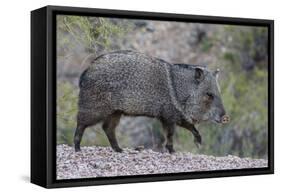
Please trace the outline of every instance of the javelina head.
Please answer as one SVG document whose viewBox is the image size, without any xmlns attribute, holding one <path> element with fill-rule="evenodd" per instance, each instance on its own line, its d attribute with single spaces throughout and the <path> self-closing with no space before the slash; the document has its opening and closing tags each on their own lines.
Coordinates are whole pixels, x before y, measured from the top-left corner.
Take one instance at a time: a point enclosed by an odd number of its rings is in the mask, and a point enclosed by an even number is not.
<svg viewBox="0 0 281 194">
<path fill-rule="evenodd" d="M 193 97 L 192 104 L 187 105 L 191 111 L 191 117 L 194 122 L 205 121 L 209 120 L 213 122 L 220 123 L 225 123 L 229 122 L 229 117 L 226 113 L 221 97 L 218 81 L 219 70 L 212 72 L 206 69 L 202 68 L 194 68 L 194 80 L 195 80 L 194 84 L 195 86 L 193 90 Z"/>
</svg>

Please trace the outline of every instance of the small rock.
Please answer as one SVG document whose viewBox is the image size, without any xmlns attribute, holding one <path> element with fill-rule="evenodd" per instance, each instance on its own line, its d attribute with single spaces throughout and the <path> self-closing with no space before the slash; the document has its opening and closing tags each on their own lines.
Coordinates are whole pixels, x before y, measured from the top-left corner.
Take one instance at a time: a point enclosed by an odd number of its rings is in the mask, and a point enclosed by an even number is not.
<svg viewBox="0 0 281 194">
<path fill-rule="evenodd" d="M 190 153 L 182 153 L 178 152 L 173 154 L 156 152 L 150 149 L 143 149 L 141 152 L 135 149 L 131 149 L 125 148 L 123 153 L 116 153 L 109 147 L 91 146 L 93 147 L 83 147 L 81 152 L 77 153 L 73 151 L 73 148 L 67 145 L 57 145 L 57 179 L 65 179 L 84 178 L 99 177 L 118 176 L 167 173 L 187 172 L 198 171 L 250 168 L 259 168 L 268 166 L 268 160 L 262 159 L 240 158 L 236 156 L 230 155 L 223 157 L 219 157 L 203 155 L 197 155 Z"/>
</svg>

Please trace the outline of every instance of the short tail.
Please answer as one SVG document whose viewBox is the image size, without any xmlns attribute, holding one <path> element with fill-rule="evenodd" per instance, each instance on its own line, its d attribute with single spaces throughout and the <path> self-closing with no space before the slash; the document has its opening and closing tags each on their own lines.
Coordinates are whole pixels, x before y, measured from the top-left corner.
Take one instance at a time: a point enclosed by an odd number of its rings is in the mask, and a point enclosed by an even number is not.
<svg viewBox="0 0 281 194">
<path fill-rule="evenodd" d="M 83 81 L 85 81 L 86 77 L 86 76 L 88 69 L 84 70 L 84 72 L 80 75 L 79 82 L 79 87 L 82 88 L 83 86 Z"/>
<path fill-rule="evenodd" d="M 83 80 L 85 80 L 86 74 L 88 69 L 84 70 L 82 74 L 80 76 L 79 82 L 79 86 L 80 88 L 83 87 Z M 83 60 L 81 64 L 82 67 L 84 67 L 84 64 L 90 60 L 94 55 L 95 54 L 90 54 L 86 56 Z"/>
</svg>

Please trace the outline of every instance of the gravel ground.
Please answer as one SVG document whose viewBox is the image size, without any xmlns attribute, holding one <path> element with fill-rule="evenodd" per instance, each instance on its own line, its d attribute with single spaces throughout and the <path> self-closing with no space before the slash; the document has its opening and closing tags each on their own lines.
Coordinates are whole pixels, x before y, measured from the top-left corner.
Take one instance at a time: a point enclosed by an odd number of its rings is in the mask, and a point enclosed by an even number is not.
<svg viewBox="0 0 281 194">
<path fill-rule="evenodd" d="M 155 152 L 151 150 L 144 150 L 138 151 L 125 148 L 122 153 L 116 153 L 109 147 L 100 147 L 96 146 L 88 147 L 81 147 L 82 152 L 75 153 L 72 147 L 65 145 L 57 145 L 57 179 L 65 179 L 82 178 L 116 176 L 148 174 L 171 173 L 182 172 L 203 171 L 229 169 L 256 168 L 267 167 L 269 161 L 262 159 L 241 158 L 231 155 L 223 157 L 218 157 L 203 155 L 197 155 L 190 153 L 185 153 L 179 152 L 172 154 Z"/>
</svg>

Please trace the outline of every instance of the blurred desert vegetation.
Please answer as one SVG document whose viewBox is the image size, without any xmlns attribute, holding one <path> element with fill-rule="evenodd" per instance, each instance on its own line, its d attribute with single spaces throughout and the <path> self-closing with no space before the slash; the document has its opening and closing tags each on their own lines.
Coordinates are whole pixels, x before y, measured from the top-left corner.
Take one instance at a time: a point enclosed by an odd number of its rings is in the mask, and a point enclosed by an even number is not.
<svg viewBox="0 0 281 194">
<path fill-rule="evenodd" d="M 203 144 L 200 149 L 195 146 L 190 132 L 178 127 L 174 138 L 176 151 L 188 151 L 194 153 L 207 154 L 219 156 L 232 154 L 242 157 L 267 158 L 268 148 L 268 96 L 267 92 L 268 68 L 268 59 L 267 50 L 268 32 L 266 27 L 204 24 L 155 21 L 72 16 L 60 15 L 57 19 L 57 143 L 72 145 L 73 135 L 76 125 L 77 104 L 79 91 L 78 82 L 79 76 L 89 64 L 90 59 L 94 58 L 103 53 L 115 50 L 126 49 L 136 50 L 154 56 L 161 58 L 172 63 L 186 63 L 202 65 L 206 65 L 211 69 L 221 69 L 220 83 L 222 95 L 225 107 L 232 120 L 228 125 L 220 125 L 209 123 L 204 123 L 197 126 L 203 138 Z M 144 117 L 123 117 L 116 131 L 119 144 L 123 147 L 133 147 L 142 145 L 146 148 L 158 149 L 163 141 L 161 126 L 157 120 Z M 109 143 L 99 124 L 86 130 L 81 145 L 92 145 L 109 146 Z"/>
</svg>

